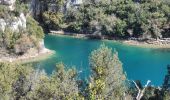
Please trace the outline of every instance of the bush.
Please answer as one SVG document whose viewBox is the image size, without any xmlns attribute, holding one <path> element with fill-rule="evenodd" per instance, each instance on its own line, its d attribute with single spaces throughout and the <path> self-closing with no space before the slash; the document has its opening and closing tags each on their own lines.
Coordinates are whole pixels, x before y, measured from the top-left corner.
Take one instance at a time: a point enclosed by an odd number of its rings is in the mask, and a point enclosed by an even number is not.
<svg viewBox="0 0 170 100">
<path fill-rule="evenodd" d="M 25 34 L 22 34 L 21 38 L 17 40 L 15 46 L 14 45 L 14 50 L 16 54 L 21 54 L 21 55 L 25 53 L 31 48 L 35 47 L 35 46 L 33 42 L 30 38 L 30 37 Z"/>
<path fill-rule="evenodd" d="M 35 21 L 32 17 L 28 16 L 30 17 L 27 17 L 27 32 L 29 35 L 30 37 L 32 35 L 36 37 L 38 41 L 42 40 L 44 37 L 44 33 L 42 28 L 39 24 L 39 23 Z"/>
<path fill-rule="evenodd" d="M 9 49 L 13 49 L 17 39 L 19 38 L 19 34 L 18 34 L 14 32 L 12 32 L 12 30 L 8 28 L 7 28 L 3 34 L 2 33 L 3 37 L 2 35 L 3 41 L 3 42 L 6 48 Z"/>
<path fill-rule="evenodd" d="M 67 28 L 66 31 L 75 32 L 79 33 L 80 31 L 81 33 L 81 27 L 82 25 L 78 23 L 74 22 L 72 23 L 70 23 Z"/>
<path fill-rule="evenodd" d="M 0 18 L 7 18 L 8 14 L 9 14 L 9 11 L 6 6 L 2 5 L 0 5 Z"/>
<path fill-rule="evenodd" d="M 58 12 L 57 13 L 53 12 L 47 12 L 49 11 L 45 12 L 44 12 L 42 17 L 44 22 L 46 26 L 48 26 L 49 29 L 53 29 L 57 30 L 61 28 L 63 14 Z"/>
</svg>

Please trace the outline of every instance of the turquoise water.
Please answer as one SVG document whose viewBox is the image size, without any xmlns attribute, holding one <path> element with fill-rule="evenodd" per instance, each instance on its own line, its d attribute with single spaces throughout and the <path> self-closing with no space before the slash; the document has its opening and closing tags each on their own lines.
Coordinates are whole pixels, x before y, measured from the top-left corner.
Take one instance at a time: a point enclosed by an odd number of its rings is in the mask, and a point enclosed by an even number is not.
<svg viewBox="0 0 170 100">
<path fill-rule="evenodd" d="M 121 61 L 123 64 L 124 71 L 125 71 L 129 80 L 141 80 L 143 84 L 144 83 L 148 80 L 152 80 L 151 84 L 156 85 L 160 85 L 162 84 L 164 79 L 164 75 L 166 74 L 166 68 L 167 64 L 170 64 L 170 50 L 166 49 L 158 49 L 142 48 L 131 46 L 125 45 L 118 42 L 108 41 L 93 40 L 79 39 L 74 38 L 65 36 L 58 36 L 46 35 L 45 40 L 45 46 L 50 49 L 56 51 L 56 55 L 55 53 L 52 57 L 43 61 L 41 61 L 37 63 L 39 67 L 40 68 L 44 69 L 50 75 L 55 68 L 55 64 L 58 62 L 64 62 L 67 66 L 67 68 L 74 67 L 76 68 L 79 74 L 78 74 L 80 78 L 87 79 L 90 73 L 90 71 L 88 59 L 91 52 L 92 51 L 97 48 L 103 43 L 114 50 L 114 49 L 118 51 L 119 57 Z"/>
</svg>

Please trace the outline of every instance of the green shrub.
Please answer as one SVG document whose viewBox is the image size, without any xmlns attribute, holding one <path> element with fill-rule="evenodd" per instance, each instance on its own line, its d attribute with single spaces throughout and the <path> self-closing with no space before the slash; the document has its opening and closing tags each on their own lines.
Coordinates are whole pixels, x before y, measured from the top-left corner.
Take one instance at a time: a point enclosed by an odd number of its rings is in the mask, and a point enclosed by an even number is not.
<svg viewBox="0 0 170 100">
<path fill-rule="evenodd" d="M 43 20 L 46 26 L 48 26 L 49 29 L 56 29 L 57 30 L 61 28 L 63 14 L 58 12 L 57 13 L 53 12 L 47 12 L 49 11 L 43 13 Z"/>
<path fill-rule="evenodd" d="M 30 17 L 27 17 L 27 33 L 31 36 L 32 35 L 36 37 L 38 41 L 42 40 L 44 37 L 44 33 L 42 28 L 39 24 L 39 23 L 35 21 L 32 17 L 28 16 Z"/>
<path fill-rule="evenodd" d="M 22 34 L 20 38 L 16 41 L 14 48 L 14 52 L 17 54 L 22 54 L 26 53 L 29 49 L 35 47 L 34 41 L 32 41 L 32 39 L 28 36 L 26 34 Z"/>
</svg>

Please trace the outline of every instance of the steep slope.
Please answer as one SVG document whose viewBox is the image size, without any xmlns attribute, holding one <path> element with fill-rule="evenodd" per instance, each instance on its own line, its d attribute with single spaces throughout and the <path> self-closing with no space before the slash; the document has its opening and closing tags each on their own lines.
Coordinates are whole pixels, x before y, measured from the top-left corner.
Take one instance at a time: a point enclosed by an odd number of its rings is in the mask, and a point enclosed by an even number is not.
<svg viewBox="0 0 170 100">
<path fill-rule="evenodd" d="M 33 57 L 38 54 L 43 52 L 44 53 L 47 51 L 44 46 L 43 40 L 44 36 L 43 29 L 40 27 L 38 22 L 37 22 L 31 17 L 29 9 L 30 4 L 27 2 L 22 2 L 19 0 L 0 0 L 0 52 L 1 50 L 0 56 L 1 54 L 0 60 L 9 60 L 9 58 L 15 60 L 17 56 L 18 58 L 19 59 Z"/>
</svg>

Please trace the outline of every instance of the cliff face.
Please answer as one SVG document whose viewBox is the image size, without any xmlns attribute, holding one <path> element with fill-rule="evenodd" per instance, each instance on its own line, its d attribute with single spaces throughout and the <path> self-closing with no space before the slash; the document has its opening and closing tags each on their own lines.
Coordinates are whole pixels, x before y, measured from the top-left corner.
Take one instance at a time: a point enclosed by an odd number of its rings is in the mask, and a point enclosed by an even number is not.
<svg viewBox="0 0 170 100">
<path fill-rule="evenodd" d="M 35 17 L 41 13 L 45 11 L 56 11 L 57 7 L 56 8 L 55 0 L 44 1 L 38 0 L 31 0 L 30 5 L 30 10 L 32 11 L 32 15 Z M 65 0 L 63 7 L 61 10 L 63 13 L 71 6 L 77 6 L 83 3 L 83 0 Z"/>
<path fill-rule="evenodd" d="M 3 33 L 4 32 L 6 28 L 10 28 L 12 31 L 19 32 L 19 28 L 26 29 L 26 18 L 24 14 L 25 13 L 20 12 L 19 16 L 18 17 L 14 16 L 9 18 L 0 18 L 0 29 Z M 15 10 L 15 4 L 16 0 L 0 0 L 0 5 L 4 5 L 11 11 Z"/>
<path fill-rule="evenodd" d="M 41 50 L 38 49 L 42 49 L 44 48 L 43 43 L 44 34 L 43 30 L 37 21 L 34 20 L 30 14 L 29 9 L 26 8 L 28 8 L 30 4 L 29 3 L 25 1 L 7 0 L 0 0 L 0 50 L 1 52 L 3 49 L 4 53 L 2 55 L 0 51 L 0 58 L 0 59 L 4 57 L 6 56 L 4 55 L 9 55 L 8 57 L 12 56 L 10 54 L 12 53 L 13 53 L 15 57 L 15 54 L 19 55 L 28 54 L 29 51 L 33 49 L 35 49 L 34 52 L 35 50 L 34 54 Z"/>
<path fill-rule="evenodd" d="M 12 31 L 19 32 L 19 28 L 26 29 L 26 18 L 24 14 L 22 13 L 21 12 L 19 17 L 14 17 L 14 19 L 13 20 L 9 19 L 6 19 L 0 18 L 0 29 L 3 33 L 4 32 L 6 28 L 10 28 Z"/>
</svg>

